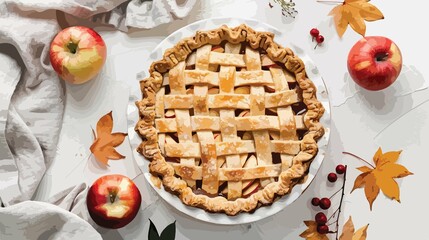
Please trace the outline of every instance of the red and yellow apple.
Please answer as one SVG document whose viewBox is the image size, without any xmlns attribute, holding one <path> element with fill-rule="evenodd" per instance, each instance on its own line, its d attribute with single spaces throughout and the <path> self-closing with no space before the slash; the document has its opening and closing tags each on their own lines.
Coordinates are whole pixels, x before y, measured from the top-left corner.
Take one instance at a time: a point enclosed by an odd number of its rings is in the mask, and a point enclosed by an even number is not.
<svg viewBox="0 0 429 240">
<path fill-rule="evenodd" d="M 109 175 L 103 176 L 96 180 L 90 188 L 87 195 L 87 207 L 90 215 L 94 222 L 103 227 L 115 229 L 123 227 L 132 221 L 136 216 L 141 204 L 141 196 L 139 190 L 132 180 L 124 176 L 114 174 L 116 175 Z"/>
<path fill-rule="evenodd" d="M 105 43 L 100 35 L 92 29 L 81 26 L 74 26 L 61 30 L 55 37 L 50 46 L 50 62 L 54 69 L 63 80 L 73 84 L 82 84 L 92 79 L 98 74 L 105 62 L 106 56 L 106 47 Z"/>
<path fill-rule="evenodd" d="M 360 86 L 368 90 L 375 91 L 384 89 L 393 84 L 400 74 L 402 67 L 402 57 L 401 52 L 397 45 L 391 40 L 385 37 L 377 36 L 372 36 L 368 37 L 365 37 L 358 41 L 352 48 L 348 56 L 348 70 L 353 80 Z"/>
</svg>

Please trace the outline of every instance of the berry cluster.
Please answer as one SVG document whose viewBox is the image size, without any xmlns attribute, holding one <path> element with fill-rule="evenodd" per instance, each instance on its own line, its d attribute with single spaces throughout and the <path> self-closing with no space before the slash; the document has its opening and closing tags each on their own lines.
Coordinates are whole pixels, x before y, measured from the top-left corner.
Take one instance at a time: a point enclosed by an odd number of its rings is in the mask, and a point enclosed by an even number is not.
<svg viewBox="0 0 429 240">
<path fill-rule="evenodd" d="M 328 181 L 333 183 L 334 181 L 335 183 L 338 177 L 337 174 L 344 174 L 345 172 L 345 166 L 343 165 L 338 165 L 336 168 L 336 173 L 331 172 L 331 173 L 328 174 Z"/>
<path fill-rule="evenodd" d="M 319 206 L 321 209 L 326 210 L 330 208 L 331 204 L 331 203 L 330 199 L 325 197 L 325 198 L 320 199 L 316 197 L 314 198 L 313 198 L 311 202 L 313 206 Z"/>
<path fill-rule="evenodd" d="M 324 234 L 331 233 L 329 230 L 329 226 L 328 221 L 333 218 L 336 213 L 340 211 L 340 210 L 341 205 L 333 214 L 330 218 L 327 218 L 325 214 L 322 212 L 318 212 L 315 217 L 315 220 L 318 225 L 317 230 L 320 234 Z M 343 186 L 340 190 L 336 192 L 329 198 L 325 197 L 320 199 L 316 197 L 312 198 L 311 203 L 312 205 L 316 207 L 320 207 L 321 209 L 326 210 L 330 208 L 331 206 L 331 198 L 333 198 L 339 191 L 344 189 L 344 183 Z M 345 174 L 347 168 L 343 165 L 337 165 L 336 169 L 336 173 L 330 172 L 327 177 L 329 182 L 336 182 L 338 178 L 338 174 Z"/>
<path fill-rule="evenodd" d="M 322 44 L 324 41 L 325 40 L 323 35 L 320 35 L 320 31 L 316 28 L 312 28 L 314 29 L 311 29 L 310 34 L 312 37 L 313 42 L 316 39 L 317 44 L 316 45 L 314 49 L 316 49 L 318 45 Z"/>
</svg>

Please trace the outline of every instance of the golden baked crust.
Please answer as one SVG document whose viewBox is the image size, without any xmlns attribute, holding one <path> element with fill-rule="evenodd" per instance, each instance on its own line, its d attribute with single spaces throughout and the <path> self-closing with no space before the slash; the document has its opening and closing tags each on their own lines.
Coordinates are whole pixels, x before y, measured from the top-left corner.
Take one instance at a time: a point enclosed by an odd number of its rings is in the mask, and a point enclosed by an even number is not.
<svg viewBox="0 0 429 240">
<path fill-rule="evenodd" d="M 149 70 L 150 76 L 139 83 L 144 97 L 136 103 L 140 113 L 140 119 L 135 128 L 142 138 L 142 143 L 136 150 L 151 160 L 149 169 L 152 174 L 160 177 L 165 188 L 178 196 L 187 205 L 198 207 L 210 212 L 223 212 L 229 215 L 235 215 L 242 211 L 250 212 L 262 205 L 271 204 L 277 196 L 282 196 L 290 192 L 293 186 L 305 177 L 311 161 L 318 152 L 317 140 L 324 134 L 324 129 L 319 121 L 325 110 L 316 97 L 316 88 L 311 80 L 307 77 L 303 61 L 287 48 L 283 48 L 273 41 L 274 34 L 267 32 L 256 32 L 245 24 L 234 28 L 225 26 L 209 31 L 198 31 L 194 37 L 184 39 L 165 52 L 163 59 L 152 63 Z M 264 81 L 261 75 L 261 62 L 255 58 L 255 53 L 261 53 L 293 74 L 300 91 L 297 101 L 296 93 L 286 87 L 273 94 L 267 94 L 262 98 L 258 98 L 260 89 L 254 85 L 249 85 L 253 92 L 248 100 L 246 96 L 235 97 L 223 104 L 225 109 L 236 107 L 247 108 L 253 117 L 236 119 L 237 126 L 233 126 L 233 130 L 242 129 L 259 132 L 260 129 L 282 128 L 281 118 L 279 123 L 258 110 L 254 103 L 261 103 L 264 108 L 271 105 L 282 109 L 299 100 L 306 105 L 306 114 L 292 120 L 294 126 L 282 134 L 286 136 L 290 129 L 296 130 L 297 121 L 301 121 L 307 131 L 301 140 L 295 135 L 285 141 L 271 141 L 270 149 L 282 154 L 282 163 L 260 166 L 249 169 L 239 166 L 232 169 L 222 168 L 216 158 L 221 155 L 225 158 L 232 158 L 236 155 L 256 150 L 255 142 L 243 141 L 237 136 L 230 138 L 228 131 L 220 127 L 217 118 L 209 116 L 205 105 L 218 106 L 221 100 L 215 96 L 207 97 L 202 108 L 198 101 L 198 97 L 207 92 L 207 87 L 197 87 L 201 92 L 190 97 L 185 92 L 184 78 L 177 80 L 177 75 L 185 70 L 186 60 L 196 49 L 201 58 L 195 71 L 187 71 L 187 79 L 197 86 L 202 82 L 219 85 L 221 95 L 230 97 L 227 92 L 235 87 L 226 85 L 231 77 L 243 76 L 244 80 L 260 78 L 258 84 L 273 84 Z M 211 64 L 220 64 L 224 61 L 229 61 L 235 67 L 220 67 L 220 78 L 206 77 L 209 64 L 202 55 L 212 50 L 197 50 L 208 45 L 218 46 L 226 42 L 225 51 L 235 52 L 234 46 L 244 43 L 248 46 L 243 60 L 251 62 L 244 66 L 240 57 L 232 53 L 226 57 L 213 55 Z M 165 135 L 159 132 L 173 132 L 200 131 L 198 136 L 204 144 L 200 149 L 194 149 L 189 134 L 177 143 L 169 140 L 174 143 L 166 148 Z M 265 175 L 260 180 L 262 186 L 260 190 L 245 198 L 230 189 L 239 189 L 243 182 L 262 171 Z M 194 108 L 196 117 L 192 116 L 192 129 L 182 130 L 183 122 L 190 123 L 191 119 L 188 114 L 184 114 L 185 120 L 180 120 L 181 116 L 177 116 L 177 123 L 168 119 L 159 119 L 159 114 L 164 118 L 165 106 L 175 109 L 177 115 L 183 115 L 183 109 Z M 170 163 L 164 158 L 169 150 L 169 156 L 188 157 L 197 157 L 204 158 L 202 166 L 195 166 Z M 170 73 L 173 84 L 182 86 L 171 86 L 177 91 L 171 93 L 173 97 L 162 98 L 162 109 L 157 108 L 157 97 L 167 95 L 158 93 L 166 83 L 163 76 Z M 214 185 L 217 193 L 220 179 L 234 182 L 228 190 L 228 198 L 222 195 L 209 194 Z M 224 142 L 213 142 L 213 132 L 207 133 L 210 128 L 220 130 Z M 203 178 L 204 194 L 195 193 L 195 180 Z M 255 71 L 240 73 L 235 72 L 236 65 Z M 208 120 L 209 127 L 201 128 L 196 121 Z M 294 155 L 286 165 L 286 153 Z M 267 133 L 263 136 L 255 136 L 260 140 L 272 136 Z M 232 166 L 238 162 L 230 159 L 228 164 Z M 228 147 L 223 152 L 219 150 L 221 146 Z M 238 149 L 236 140 L 240 140 L 240 151 Z M 231 117 L 228 113 L 224 112 L 223 117 Z M 206 174 L 214 169 L 215 174 Z M 163 137 L 160 145 L 158 136 Z M 205 166 L 218 163 L 218 166 Z M 270 70 L 272 74 L 279 70 Z M 234 116 L 228 120 L 234 122 Z M 197 78 L 192 76 L 198 74 Z M 196 116 L 200 113 L 201 117 Z"/>
</svg>

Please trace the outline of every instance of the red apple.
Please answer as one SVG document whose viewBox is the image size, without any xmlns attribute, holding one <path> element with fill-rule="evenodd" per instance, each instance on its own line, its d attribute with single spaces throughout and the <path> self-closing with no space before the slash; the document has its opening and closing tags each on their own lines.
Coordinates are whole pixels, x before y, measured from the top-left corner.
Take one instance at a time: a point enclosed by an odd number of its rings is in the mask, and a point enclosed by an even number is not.
<svg viewBox="0 0 429 240">
<path fill-rule="evenodd" d="M 73 84 L 81 84 L 88 81 L 98 74 L 104 64 L 106 57 L 106 46 L 101 36 L 93 30 L 89 28 L 81 26 L 74 26 L 62 30 L 54 38 L 50 46 L 50 61 L 54 69 L 63 80 Z"/>
<path fill-rule="evenodd" d="M 141 203 L 141 196 L 139 190 L 132 180 L 127 177 L 120 175 L 106 175 L 96 180 L 89 190 L 87 196 L 87 208 L 92 219 L 100 226 L 114 229 L 123 227 L 133 220 L 139 210 Z"/>
<path fill-rule="evenodd" d="M 388 87 L 396 80 L 400 73 L 402 68 L 402 57 L 401 52 L 396 44 L 391 40 L 385 37 L 377 36 L 371 36 L 369 37 L 365 37 L 358 41 L 352 48 L 348 56 L 348 70 L 353 80 L 359 85 L 367 90 L 376 91 L 381 90 Z"/>
</svg>

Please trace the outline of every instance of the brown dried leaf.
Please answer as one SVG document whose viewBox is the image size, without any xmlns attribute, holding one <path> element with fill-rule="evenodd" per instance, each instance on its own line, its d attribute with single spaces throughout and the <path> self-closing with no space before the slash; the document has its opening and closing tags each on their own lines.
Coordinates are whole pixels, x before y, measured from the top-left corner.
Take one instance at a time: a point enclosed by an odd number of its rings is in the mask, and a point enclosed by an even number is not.
<svg viewBox="0 0 429 240">
<path fill-rule="evenodd" d="M 354 225 L 352 221 L 352 217 L 350 216 L 348 220 L 345 224 L 343 228 L 342 233 L 340 236 L 339 240 L 352 240 L 355 229 L 354 230 Z"/>
<path fill-rule="evenodd" d="M 335 7 L 328 15 L 333 16 L 336 29 L 339 36 L 342 38 L 349 24 L 352 28 L 352 29 L 363 36 L 365 36 L 366 30 L 366 26 L 365 21 L 374 21 L 384 19 L 383 15 L 379 9 L 373 5 L 369 3 L 368 4 L 369 0 L 345 0 L 342 4 Z"/>
<path fill-rule="evenodd" d="M 367 231 L 368 225 L 365 226 L 361 228 L 357 231 L 355 232 L 354 224 L 353 223 L 351 215 L 348 220 L 345 224 L 343 228 L 342 233 L 339 239 L 340 240 L 366 240 L 367 235 Z"/>
<path fill-rule="evenodd" d="M 366 240 L 367 235 L 367 231 L 369 224 L 367 224 L 367 225 L 361 228 L 356 232 L 355 233 L 353 236 L 352 240 Z"/>
<path fill-rule="evenodd" d="M 327 234 L 322 234 L 318 233 L 317 228 L 317 223 L 314 221 L 304 221 L 305 225 L 308 227 L 304 232 L 300 234 L 300 237 L 304 238 L 307 240 L 329 240 L 329 238 L 325 235 Z"/>
<path fill-rule="evenodd" d="M 90 150 L 98 161 L 108 166 L 108 160 L 115 160 L 124 159 L 125 157 L 116 151 L 114 148 L 122 144 L 124 140 L 128 133 L 111 133 L 113 128 L 113 123 L 112 112 L 109 113 L 100 118 L 97 123 L 96 130 L 96 135 L 93 130 L 94 137 L 96 138 L 90 148 Z"/>
</svg>

